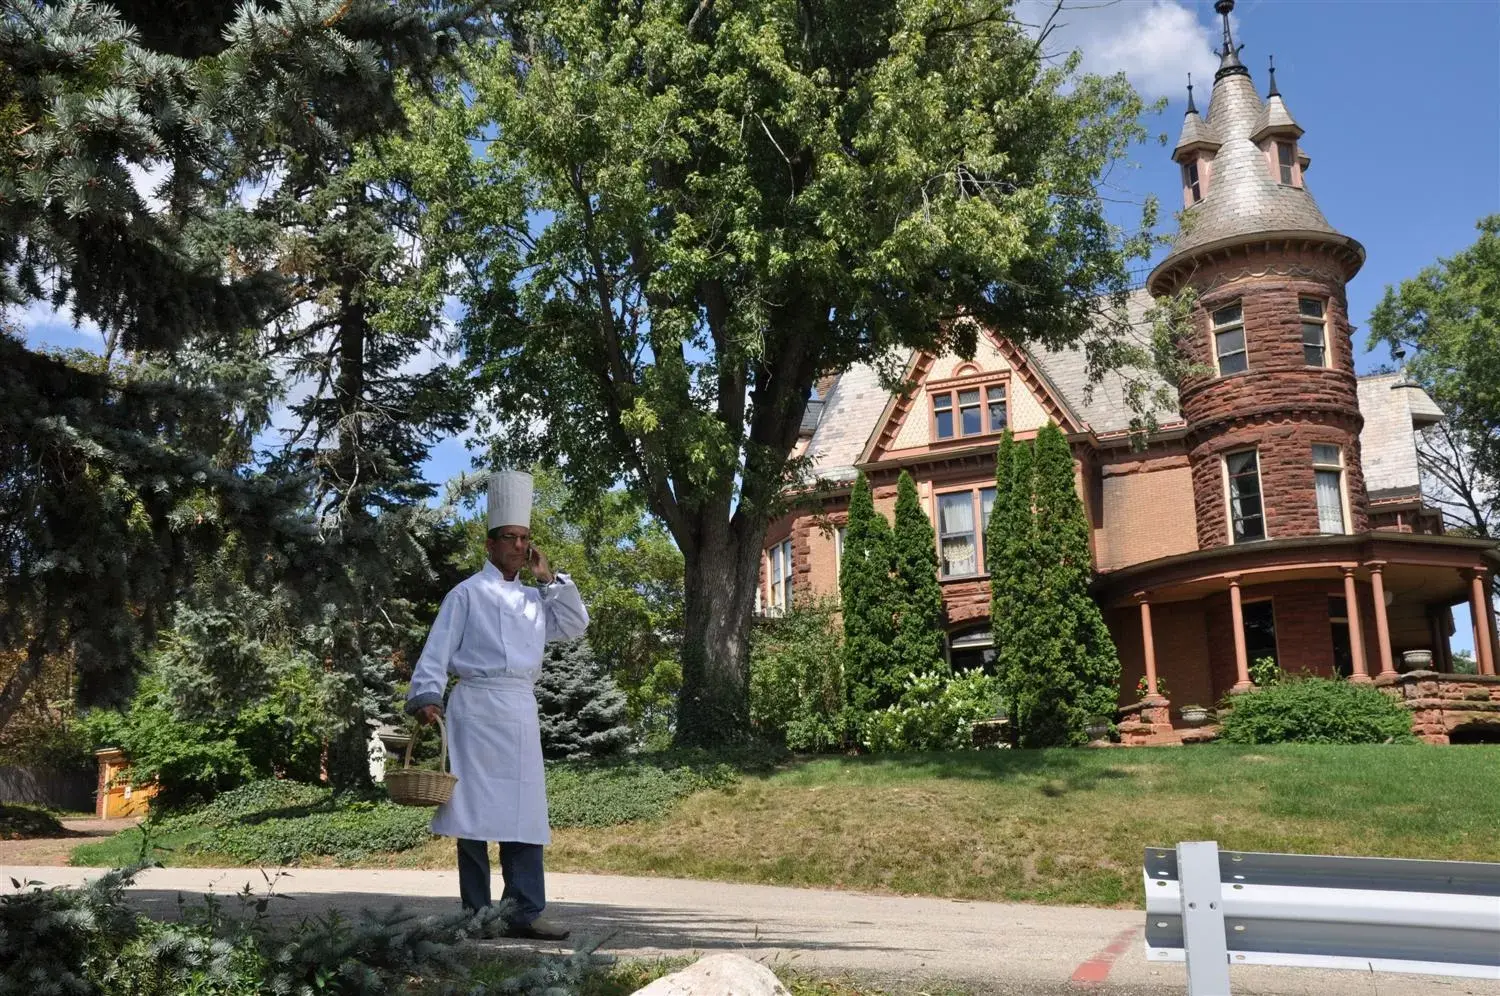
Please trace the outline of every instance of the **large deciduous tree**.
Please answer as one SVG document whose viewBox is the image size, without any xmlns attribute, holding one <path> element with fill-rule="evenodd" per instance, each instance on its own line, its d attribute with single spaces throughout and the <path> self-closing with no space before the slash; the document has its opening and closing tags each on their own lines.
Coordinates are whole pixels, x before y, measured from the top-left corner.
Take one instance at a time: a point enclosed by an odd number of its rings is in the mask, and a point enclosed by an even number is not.
<svg viewBox="0 0 1500 996">
<path fill-rule="evenodd" d="M 1142 136 L 1139 100 L 1126 81 L 1078 75 L 1076 58 L 1049 66 L 1040 38 L 1016 22 L 1007 0 L 719 0 L 648 0 L 624 7 L 611 0 L 541 0 L 503 19 L 503 39 L 472 63 L 473 105 L 455 96 L 451 114 L 476 117 L 485 155 L 464 167 L 467 202 L 455 213 L 455 233 L 468 255 L 467 351 L 498 420 L 492 435 L 496 455 L 514 462 L 556 461 L 576 486 L 600 490 L 624 478 L 667 526 L 685 556 L 687 593 L 679 738 L 687 743 L 733 739 L 748 727 L 747 638 L 764 534 L 798 465 L 790 459 L 811 387 L 819 376 L 912 347 L 972 354 L 980 322 L 1056 346 L 1098 329 L 1100 293 L 1124 301 L 1130 260 L 1148 247 L 1106 222 L 1099 179 Z M 1091 342 L 1095 363 L 1115 343 L 1104 331 Z"/>
<path fill-rule="evenodd" d="M 1480 537 L 1500 537 L 1500 215 L 1491 215 L 1478 222 L 1480 236 L 1474 244 L 1394 287 L 1389 287 L 1371 317 L 1370 345 L 1380 343 L 1411 354 L 1407 375 L 1425 388 L 1447 414 L 1444 422 L 1424 432 L 1418 448 L 1428 496 L 1438 503 L 1450 528 Z"/>
</svg>

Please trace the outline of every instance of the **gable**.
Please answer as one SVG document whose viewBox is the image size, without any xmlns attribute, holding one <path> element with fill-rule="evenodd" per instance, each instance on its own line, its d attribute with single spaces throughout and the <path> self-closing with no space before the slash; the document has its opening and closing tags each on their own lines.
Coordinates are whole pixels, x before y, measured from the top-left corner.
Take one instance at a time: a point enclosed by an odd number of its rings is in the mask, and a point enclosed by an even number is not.
<svg viewBox="0 0 1500 996">
<path fill-rule="evenodd" d="M 860 463 L 875 462 L 929 451 L 996 443 L 1000 433 L 986 432 L 973 436 L 940 437 L 934 430 L 933 396 L 976 391 L 982 400 L 991 386 L 1004 387 L 1009 429 L 1019 434 L 1031 434 L 1053 420 L 1069 431 L 1075 428 L 1073 417 L 1019 350 L 987 333 L 981 335 L 972 361 L 953 354 L 940 355 L 918 354 L 907 368 L 907 380 L 916 382 L 909 394 L 890 398 L 867 443 Z"/>
</svg>

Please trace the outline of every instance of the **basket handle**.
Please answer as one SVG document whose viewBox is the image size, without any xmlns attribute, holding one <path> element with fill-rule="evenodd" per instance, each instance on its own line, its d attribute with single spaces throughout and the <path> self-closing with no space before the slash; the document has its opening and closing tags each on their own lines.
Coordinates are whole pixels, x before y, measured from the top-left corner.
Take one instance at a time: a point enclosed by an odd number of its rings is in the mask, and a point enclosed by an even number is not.
<svg viewBox="0 0 1500 996">
<path fill-rule="evenodd" d="M 440 735 L 440 772 L 445 774 L 450 773 L 448 759 L 448 741 L 445 721 L 440 715 L 436 721 Z M 403 768 L 408 770 L 411 766 L 412 752 L 424 724 L 418 723 L 415 733 L 409 739 L 405 754 Z"/>
</svg>

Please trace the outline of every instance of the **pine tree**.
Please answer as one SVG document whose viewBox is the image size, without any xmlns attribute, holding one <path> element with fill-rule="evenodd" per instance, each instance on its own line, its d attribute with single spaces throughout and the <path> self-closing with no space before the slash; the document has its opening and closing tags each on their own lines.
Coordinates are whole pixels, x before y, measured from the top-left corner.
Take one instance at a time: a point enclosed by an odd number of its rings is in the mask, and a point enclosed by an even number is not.
<svg viewBox="0 0 1500 996">
<path fill-rule="evenodd" d="M 1015 441 L 1007 431 L 997 453 L 997 495 L 992 511 L 987 556 L 991 573 L 992 597 L 991 625 L 996 653 L 996 671 L 1002 697 L 1011 718 L 1013 736 L 1016 729 L 1018 704 L 1026 680 L 1028 659 L 1033 652 L 1031 624 L 1035 619 L 1038 588 L 1035 572 L 1034 467 L 1032 443 Z"/>
<path fill-rule="evenodd" d="M 79 650 L 81 702 L 118 701 L 138 656 L 190 585 L 195 567 L 231 533 L 262 550 L 292 578 L 336 571 L 354 546 L 328 545 L 307 519 L 308 481 L 297 473 L 256 473 L 248 447 L 266 425 L 279 388 L 259 339 L 244 334 L 294 306 L 278 268 L 287 259 L 263 253 L 264 228 L 240 206 L 239 186 L 294 171 L 288 164 L 367 141 L 402 126 L 397 79 L 430 80 L 464 28 L 465 10 L 419 0 L 287 0 L 273 9 L 221 0 L 192 4 L 187 18 L 182 0 L 122 0 L 125 18 L 107 3 L 0 1 L 0 312 L 46 302 L 100 328 L 104 356 L 58 355 L 31 348 L 7 328 L 0 339 L 0 555 L 11 568 L 1 580 L 0 648 L 24 650 L 24 662 L 0 689 L 0 727 L 13 714 L 48 654 Z M 132 176 L 142 170 L 164 176 L 148 204 Z M 326 609 L 322 591 L 308 589 L 301 603 Z M 407 413 L 392 407 L 373 416 L 401 420 Z M 364 428 L 351 418 L 340 427 L 345 435 Z"/>
<path fill-rule="evenodd" d="M 1072 452 L 1060 429 L 1050 422 L 1039 434 L 1036 445 L 1034 571 L 1041 584 L 1027 626 L 1025 653 L 1013 655 L 1025 677 L 1017 685 L 1015 721 L 1022 746 L 1033 747 L 1079 744 L 1087 741 L 1085 728 L 1092 717 L 1112 714 L 1117 699 L 1121 665 L 1099 609 L 1088 591 L 1093 572 L 1087 520 L 1077 490 Z"/>
<path fill-rule="evenodd" d="M 599 757 L 617 753 L 629 744 L 632 734 L 628 721 L 626 697 L 596 660 L 587 638 L 550 644 L 535 687 L 544 756 L 550 758 Z"/>
<path fill-rule="evenodd" d="M 915 482 L 908 472 L 903 471 L 899 479 L 893 539 L 895 598 L 898 608 L 893 660 L 900 673 L 890 676 L 899 689 L 908 674 L 947 669 L 944 653 L 944 609 L 934 528 L 922 507 Z"/>
<path fill-rule="evenodd" d="M 846 688 L 850 704 L 859 711 L 883 708 L 899 699 L 899 688 L 889 688 L 889 677 L 894 671 L 893 651 L 896 609 L 893 576 L 893 537 L 888 521 L 874 509 L 872 490 L 868 480 L 861 472 L 851 494 L 840 573 L 841 608 L 845 640 Z"/>
</svg>

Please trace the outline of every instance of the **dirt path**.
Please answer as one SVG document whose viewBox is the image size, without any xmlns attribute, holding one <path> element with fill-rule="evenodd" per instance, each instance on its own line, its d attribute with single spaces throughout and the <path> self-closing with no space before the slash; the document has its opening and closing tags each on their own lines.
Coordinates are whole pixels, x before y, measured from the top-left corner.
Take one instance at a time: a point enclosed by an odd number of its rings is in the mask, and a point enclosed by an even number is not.
<svg viewBox="0 0 1500 996">
<path fill-rule="evenodd" d="M 60 821 L 71 836 L 56 838 L 43 838 L 27 840 L 0 840 L 0 866 L 65 866 L 73 848 L 89 839 L 105 838 L 138 824 L 139 818 L 109 820 L 87 819 L 72 819 Z"/>
<path fill-rule="evenodd" d="M 789 960 L 801 967 L 917 982 L 950 979 L 983 996 L 1061 996 L 1088 991 L 1097 996 L 1164 996 L 1183 992 L 1185 975 L 1182 965 L 1148 963 L 1142 950 L 1143 914 L 1137 911 L 970 902 L 678 880 L 568 874 L 548 874 L 549 915 L 573 929 L 578 938 L 605 938 L 603 951 L 627 957 L 682 956 L 729 950 L 762 960 Z M 348 913 L 399 905 L 424 914 L 456 911 L 457 881 L 453 871 L 298 869 L 276 883 L 280 900 L 271 907 L 280 916 L 299 917 L 335 909 Z M 1237 966 L 1232 971 L 1237 996 L 1498 996 L 1500 982 Z M 265 885 L 259 871 L 167 868 L 145 871 L 133 889 L 134 902 L 158 916 L 175 916 L 179 895 L 233 895 L 247 884 L 259 892 Z M 0 895 L 11 890 L 9 875 L 59 885 L 80 883 L 100 870 L 0 867 Z"/>
</svg>

